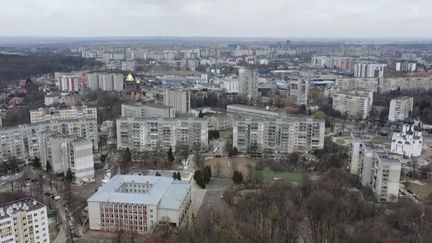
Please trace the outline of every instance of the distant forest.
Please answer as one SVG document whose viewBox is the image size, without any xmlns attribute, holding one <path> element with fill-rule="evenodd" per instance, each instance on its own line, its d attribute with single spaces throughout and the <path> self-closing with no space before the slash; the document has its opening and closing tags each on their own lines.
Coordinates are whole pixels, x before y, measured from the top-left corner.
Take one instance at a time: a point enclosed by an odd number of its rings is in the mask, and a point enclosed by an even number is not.
<svg viewBox="0 0 432 243">
<path fill-rule="evenodd" d="M 53 55 L 32 55 L 28 56 L 12 55 L 6 55 L 0 54 L 0 86 L 6 85 L 10 82 L 15 80 L 28 78 L 32 76 L 56 72 L 67 72 L 101 65 L 101 63 L 92 59 L 87 59 L 80 57 L 69 56 Z"/>
</svg>

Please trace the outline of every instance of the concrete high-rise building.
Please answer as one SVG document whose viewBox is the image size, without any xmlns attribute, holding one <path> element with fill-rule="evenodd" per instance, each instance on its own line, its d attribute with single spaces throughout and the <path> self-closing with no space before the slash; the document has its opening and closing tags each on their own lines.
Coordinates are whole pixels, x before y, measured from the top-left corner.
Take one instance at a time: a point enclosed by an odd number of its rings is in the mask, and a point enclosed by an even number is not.
<svg viewBox="0 0 432 243">
<path fill-rule="evenodd" d="M 250 99 L 254 99 L 258 97 L 257 82 L 258 76 L 256 70 L 243 67 L 242 67 L 238 69 L 239 73 L 239 95 L 246 97 Z"/>
<path fill-rule="evenodd" d="M 372 175 L 371 188 L 375 195 L 377 201 L 382 202 L 396 202 L 398 199 L 400 183 L 401 166 L 401 162 L 397 159 L 390 157 L 387 153 L 383 152 L 376 152 L 374 155 L 373 160 Z"/>
<path fill-rule="evenodd" d="M 163 105 L 171 107 L 174 107 L 176 113 L 183 114 L 189 114 L 191 109 L 190 104 L 191 95 L 189 90 L 178 90 L 166 89 L 164 93 L 163 100 Z"/>
<path fill-rule="evenodd" d="M 36 200 L 30 199 L 20 199 L 22 200 L 15 201 L 0 205 L 0 243 L 7 243 L 30 242 L 39 243 L 49 243 L 50 241 L 48 217 L 46 206 Z"/>
<path fill-rule="evenodd" d="M 58 109 L 51 107 L 45 108 L 41 108 L 34 110 L 30 110 L 30 119 L 31 123 L 35 123 L 44 122 L 52 120 L 61 120 L 84 119 L 97 119 L 97 109 L 92 107 L 83 106 L 79 107 L 74 106 L 69 108 L 63 109 Z"/>
<path fill-rule="evenodd" d="M 416 62 L 406 61 L 401 61 L 396 63 L 396 71 L 401 72 L 415 72 L 417 69 L 417 64 Z"/>
<path fill-rule="evenodd" d="M 175 118 L 175 112 L 176 114 L 175 108 L 157 104 L 143 103 L 138 103 L 136 104 L 122 104 L 121 107 L 122 112 L 121 115 L 122 117 L 141 118 Z"/>
<path fill-rule="evenodd" d="M 6 161 L 11 158 L 15 157 L 29 163 L 33 158 L 37 157 L 41 159 L 43 169 L 47 165 L 42 162 L 47 160 L 48 154 L 44 152 L 43 147 L 51 133 L 58 133 L 84 139 L 92 142 L 92 146 L 95 152 L 98 148 L 98 139 L 97 134 L 98 128 L 96 119 L 82 119 L 78 120 L 53 120 L 39 123 L 22 125 L 0 129 L 0 150 L 0 161 Z"/>
<path fill-rule="evenodd" d="M 352 135 L 353 140 L 351 144 L 350 155 L 351 159 L 350 166 L 350 170 L 351 174 L 357 175 L 360 181 L 363 186 L 371 188 L 378 202 L 394 202 L 398 200 L 401 168 L 401 162 L 398 160 L 397 155 L 392 155 L 385 152 L 383 147 L 375 145 L 368 139 Z"/>
<path fill-rule="evenodd" d="M 365 119 L 367 118 L 372 107 L 373 99 L 373 92 L 354 91 L 350 92 L 345 92 L 341 91 L 333 94 L 332 99 L 332 109 L 339 112 L 343 115 L 351 118 L 360 119 Z"/>
<path fill-rule="evenodd" d="M 393 132 L 391 142 L 391 152 L 410 158 L 411 157 L 418 157 L 422 154 L 423 140 L 421 124 L 420 122 L 415 122 L 413 123 L 404 123 L 401 129 Z"/>
<path fill-rule="evenodd" d="M 86 76 L 88 84 L 88 88 L 92 90 L 112 91 L 119 92 L 123 91 L 124 85 L 124 78 L 123 74 L 119 73 L 87 73 Z"/>
<path fill-rule="evenodd" d="M 389 110 L 389 115 L 388 120 L 393 122 L 396 121 L 402 121 L 410 117 L 411 113 L 412 113 L 414 104 L 414 100 L 413 97 L 408 97 L 404 96 L 399 98 L 393 99 L 391 100 Z"/>
<path fill-rule="evenodd" d="M 309 84 L 309 80 L 304 78 L 293 78 L 287 80 L 287 95 L 291 103 L 296 105 L 299 106 L 303 105 L 307 106 L 308 104 Z"/>
<path fill-rule="evenodd" d="M 170 147 L 174 150 L 179 146 L 183 147 L 187 147 L 191 150 L 195 148 L 206 149 L 208 146 L 208 121 L 204 119 L 188 118 L 184 119 L 152 118 L 141 119 L 139 118 L 121 118 L 117 120 L 117 149 L 124 149 L 128 148 L 137 151 L 159 151 L 161 150 L 168 151 Z"/>
<path fill-rule="evenodd" d="M 225 79 L 221 81 L 221 88 L 225 90 L 225 92 L 231 94 L 235 93 L 239 93 L 239 81 L 236 79 Z"/>
<path fill-rule="evenodd" d="M 82 90 L 86 87 L 86 82 L 85 78 L 80 75 L 76 74 L 69 74 L 55 73 L 55 79 L 56 79 L 55 83 L 59 90 L 66 92 L 78 92 Z"/>
<path fill-rule="evenodd" d="M 323 149 L 324 145 L 325 122 L 308 117 L 289 117 L 286 119 L 241 119 L 233 121 L 233 145 L 239 152 L 253 154 L 259 153 L 282 154 L 309 151 Z"/>
<path fill-rule="evenodd" d="M 121 231 L 131 233 L 145 234 L 151 232 L 154 227 L 158 224 L 168 224 L 180 226 L 183 220 L 186 216 L 191 203 L 191 186 L 189 182 L 173 180 L 174 179 L 161 176 L 145 176 L 117 175 L 112 178 L 87 200 L 89 211 L 89 229 L 110 232 L 117 232 Z"/>
<path fill-rule="evenodd" d="M 387 64 L 383 64 L 363 63 L 358 63 L 354 65 L 354 77 L 359 78 L 383 78 L 385 74 L 387 68 Z"/>
<path fill-rule="evenodd" d="M 48 155 L 44 158 L 47 161 L 42 161 L 42 164 L 50 163 L 53 173 L 66 175 L 69 169 L 70 169 L 74 177 L 77 182 L 89 180 L 94 178 L 94 169 L 93 146 L 92 142 L 84 139 L 77 139 L 73 137 L 61 135 L 53 135 L 48 137 L 44 151 L 42 151 Z"/>
</svg>

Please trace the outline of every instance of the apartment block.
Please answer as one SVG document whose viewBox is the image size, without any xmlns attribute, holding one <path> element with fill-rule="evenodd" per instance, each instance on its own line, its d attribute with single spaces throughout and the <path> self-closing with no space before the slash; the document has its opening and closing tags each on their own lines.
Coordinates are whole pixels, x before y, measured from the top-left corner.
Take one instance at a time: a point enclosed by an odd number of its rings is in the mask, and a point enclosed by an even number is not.
<svg viewBox="0 0 432 243">
<path fill-rule="evenodd" d="M 122 117 L 143 118 L 175 118 L 176 110 L 172 107 L 162 105 L 158 104 L 144 103 L 137 103 L 133 104 L 122 104 L 121 107 L 121 112 Z"/>
<path fill-rule="evenodd" d="M 254 99 L 258 97 L 257 83 L 258 75 L 256 70 L 242 67 L 240 68 L 239 69 L 239 90 L 238 94 L 242 96 L 246 97 L 250 99 Z"/>
<path fill-rule="evenodd" d="M 45 205 L 33 199 L 20 199 L 22 200 L 15 201 L 0 205 L 0 243 L 7 243 L 30 242 L 37 243 L 50 243 L 47 209 Z"/>
<path fill-rule="evenodd" d="M 343 115 L 351 118 L 360 119 L 365 119 L 367 118 L 372 107 L 373 97 L 373 92 L 360 91 L 356 91 L 346 92 L 343 91 L 333 94 L 332 99 L 332 109 L 339 112 Z"/>
<path fill-rule="evenodd" d="M 388 120 L 392 122 L 397 121 L 402 121 L 410 117 L 411 114 L 413 110 L 414 102 L 414 98 L 412 97 L 408 97 L 404 96 L 396 99 L 392 99 L 390 103 Z"/>
<path fill-rule="evenodd" d="M 401 163 L 398 158 L 398 155 L 386 153 L 384 146 L 379 146 L 373 143 L 368 139 L 364 137 L 360 137 L 356 135 L 352 135 L 352 141 L 350 149 L 350 170 L 351 174 L 357 175 L 360 181 L 363 186 L 371 188 L 378 202 L 394 202 L 398 200 L 401 168 Z"/>
<path fill-rule="evenodd" d="M 137 151 L 167 151 L 170 147 L 174 150 L 179 146 L 189 147 L 191 149 L 195 148 L 206 149 L 208 146 L 208 121 L 205 119 L 187 118 L 183 119 L 155 118 L 122 118 L 117 120 L 117 149 L 124 149 L 128 148 Z"/>
<path fill-rule="evenodd" d="M 158 224 L 169 224 L 179 226 L 182 222 L 186 215 L 191 203 L 191 186 L 189 182 L 173 180 L 172 178 L 157 176 L 146 176 L 116 175 L 105 184 L 93 195 L 87 200 L 89 211 L 89 226 L 91 230 L 95 230 L 109 232 L 117 232 L 121 231 L 131 233 L 145 234 L 150 232 Z"/>
<path fill-rule="evenodd" d="M 113 91 L 119 92 L 123 91 L 124 85 L 124 78 L 123 74 L 119 73 L 87 73 L 86 76 L 88 84 L 88 88 L 91 90 Z"/>
<path fill-rule="evenodd" d="M 72 107 L 63 109 L 58 109 L 54 107 L 41 108 L 30 111 L 30 120 L 32 124 L 35 123 L 46 122 L 52 120 L 62 120 L 85 119 L 97 119 L 97 109 L 93 107 L 82 106 L 78 107 L 73 105 Z"/>
<path fill-rule="evenodd" d="M 191 109 L 190 104 L 190 100 L 191 96 L 189 90 L 176 90 L 166 89 L 164 93 L 163 100 L 163 105 L 171 107 L 174 107 L 176 113 L 183 114 L 189 114 Z"/>
<path fill-rule="evenodd" d="M 52 135 L 48 137 L 46 142 L 43 147 L 44 151 L 42 151 L 48 155 L 43 158 L 47 160 L 41 162 L 46 165 L 48 161 L 51 165 L 53 173 L 66 175 L 69 169 L 70 169 L 74 177 L 77 182 L 92 179 L 94 178 L 94 165 L 93 146 L 92 142 L 84 139 L 79 139 L 72 137 L 58 134 L 56 135 Z"/>
<path fill-rule="evenodd" d="M 92 142 L 93 151 L 97 151 L 98 147 L 98 139 L 97 134 L 98 128 L 96 120 L 81 119 L 79 120 L 53 120 L 46 122 L 32 124 L 20 125 L 16 127 L 11 127 L 0 129 L 0 161 L 6 161 L 13 157 L 29 162 L 33 158 L 37 157 L 41 159 L 41 161 L 47 161 L 46 154 L 42 149 L 48 138 L 50 133 L 58 133 L 84 139 Z M 42 164 L 42 167 L 45 168 L 46 164 Z"/>
<path fill-rule="evenodd" d="M 290 102 L 298 106 L 304 105 L 306 106 L 308 105 L 309 85 L 309 80 L 305 78 L 293 78 L 287 80 L 287 95 Z"/>
<path fill-rule="evenodd" d="M 233 122 L 233 147 L 237 148 L 239 152 L 251 154 L 254 153 L 273 153 L 280 154 L 309 151 L 323 149 L 324 145 L 325 122 L 308 117 L 290 117 L 286 119 L 276 119 L 272 120 L 258 119 L 238 119 Z"/>
</svg>

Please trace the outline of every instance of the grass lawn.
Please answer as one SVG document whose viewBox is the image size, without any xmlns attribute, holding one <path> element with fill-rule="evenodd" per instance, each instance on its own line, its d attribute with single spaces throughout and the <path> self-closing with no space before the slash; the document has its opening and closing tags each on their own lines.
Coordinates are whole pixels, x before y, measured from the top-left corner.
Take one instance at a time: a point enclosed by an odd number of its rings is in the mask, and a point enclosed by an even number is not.
<svg viewBox="0 0 432 243">
<path fill-rule="evenodd" d="M 265 181 L 273 181 L 274 178 L 281 178 L 282 180 L 286 180 L 292 182 L 299 182 L 303 179 L 303 175 L 298 173 L 288 172 L 276 172 L 269 170 L 265 170 L 261 172 L 263 176 Z"/>
<path fill-rule="evenodd" d="M 389 138 L 385 136 L 377 136 L 373 138 L 372 141 L 372 142 L 380 144 L 388 144 L 389 142 Z"/>
<path fill-rule="evenodd" d="M 418 196 L 422 198 L 426 198 L 427 195 L 431 193 L 432 193 L 432 184 L 418 185 L 420 184 L 413 183 L 409 183 L 408 188 L 417 194 Z"/>
<path fill-rule="evenodd" d="M 345 139 L 337 138 L 336 138 L 335 142 L 340 145 L 344 145 L 346 142 L 346 140 Z"/>
</svg>

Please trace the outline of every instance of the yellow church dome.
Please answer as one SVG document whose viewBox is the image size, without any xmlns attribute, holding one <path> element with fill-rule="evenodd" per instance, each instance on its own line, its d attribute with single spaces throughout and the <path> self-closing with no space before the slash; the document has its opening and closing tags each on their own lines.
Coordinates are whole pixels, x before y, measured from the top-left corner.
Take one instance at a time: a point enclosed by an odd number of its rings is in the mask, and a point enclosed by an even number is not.
<svg viewBox="0 0 432 243">
<path fill-rule="evenodd" d="M 135 82 L 135 80 L 134 76 L 130 73 L 129 73 L 125 80 L 127 82 Z"/>
</svg>

